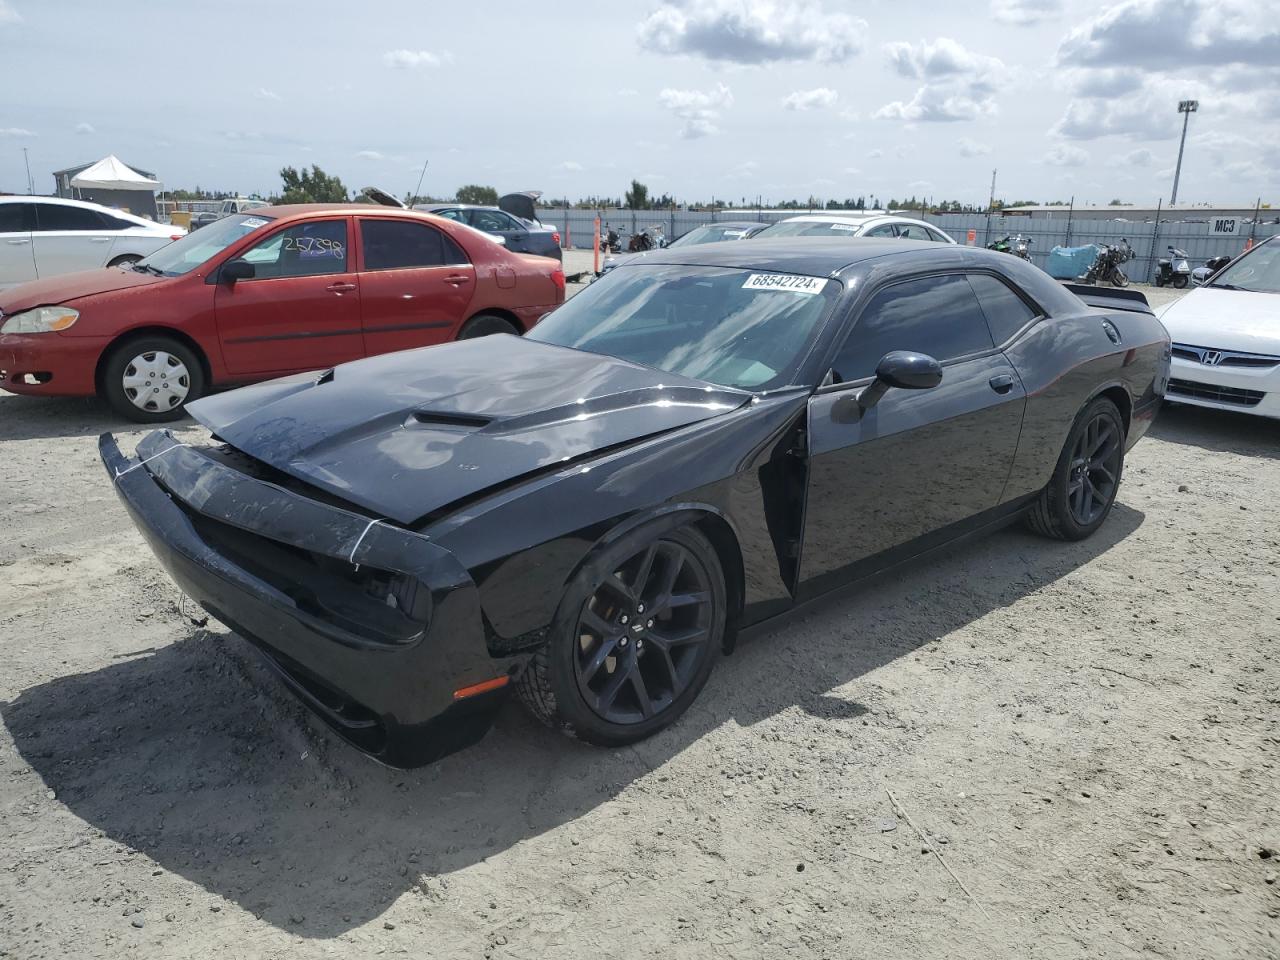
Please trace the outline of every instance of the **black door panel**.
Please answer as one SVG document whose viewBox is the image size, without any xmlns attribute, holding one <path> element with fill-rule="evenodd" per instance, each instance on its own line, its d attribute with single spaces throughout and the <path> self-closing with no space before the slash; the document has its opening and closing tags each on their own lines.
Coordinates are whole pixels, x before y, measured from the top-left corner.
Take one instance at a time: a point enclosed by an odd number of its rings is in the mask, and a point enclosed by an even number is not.
<svg viewBox="0 0 1280 960">
<path fill-rule="evenodd" d="M 809 412 L 810 474 L 801 560 L 801 600 L 840 584 L 857 562 L 998 506 L 1015 452 L 1025 404 L 1025 392 L 1011 364 L 999 353 L 946 366 L 942 384 L 929 390 L 889 390 L 876 405 L 859 417 L 855 389 L 824 394 L 812 398 Z M 1003 394 L 990 382 L 1006 376 L 1013 382 Z"/>
</svg>

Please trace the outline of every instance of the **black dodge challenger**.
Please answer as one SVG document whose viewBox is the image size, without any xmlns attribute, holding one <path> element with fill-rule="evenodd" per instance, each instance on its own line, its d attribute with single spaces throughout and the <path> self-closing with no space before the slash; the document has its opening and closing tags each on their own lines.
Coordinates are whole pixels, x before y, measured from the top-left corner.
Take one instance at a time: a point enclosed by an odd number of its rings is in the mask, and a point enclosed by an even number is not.
<svg viewBox="0 0 1280 960">
<path fill-rule="evenodd" d="M 1171 342 L 1139 293 L 1071 291 L 1020 259 L 959 246 L 895 240 L 781 239 L 662 252 L 619 268 L 557 309 L 524 337 L 496 336 L 380 356 L 202 399 L 189 412 L 213 433 L 207 446 L 153 432 L 128 459 L 108 434 L 99 449 L 121 499 L 158 557 L 189 597 L 260 648 L 285 682 L 345 738 L 390 765 L 424 764 L 479 739 L 511 687 L 544 721 L 594 744 L 626 745 L 669 725 L 689 706 L 741 629 L 963 535 L 1023 518 L 1039 533 L 1068 540 L 1088 537 L 1104 522 L 1116 497 L 1126 451 L 1147 431 L 1166 388 Z"/>
</svg>

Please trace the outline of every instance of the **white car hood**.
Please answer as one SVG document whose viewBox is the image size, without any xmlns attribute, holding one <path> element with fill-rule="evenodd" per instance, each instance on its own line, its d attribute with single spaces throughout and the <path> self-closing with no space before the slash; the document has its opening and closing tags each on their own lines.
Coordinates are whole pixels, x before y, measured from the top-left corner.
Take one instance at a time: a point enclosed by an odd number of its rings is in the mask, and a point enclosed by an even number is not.
<svg viewBox="0 0 1280 960">
<path fill-rule="evenodd" d="M 1244 292 L 1204 287 L 1192 291 L 1169 306 L 1160 317 L 1174 342 L 1197 346 L 1249 353 L 1280 354 L 1280 294 Z"/>
</svg>

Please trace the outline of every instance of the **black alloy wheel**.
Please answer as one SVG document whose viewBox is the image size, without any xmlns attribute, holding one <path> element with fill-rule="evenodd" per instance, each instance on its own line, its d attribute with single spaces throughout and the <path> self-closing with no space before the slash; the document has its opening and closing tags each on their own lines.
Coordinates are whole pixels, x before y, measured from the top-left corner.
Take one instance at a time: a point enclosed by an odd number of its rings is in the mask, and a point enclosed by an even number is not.
<svg viewBox="0 0 1280 960">
<path fill-rule="evenodd" d="M 546 641 L 516 680 L 516 688 L 527 708 L 544 723 L 571 736 L 603 746 L 618 746 L 638 742 L 675 722 L 693 702 L 709 678 L 725 635 L 727 612 L 725 575 L 715 548 L 697 526 L 676 515 L 648 522 L 590 556 L 567 586 Z"/>
<path fill-rule="evenodd" d="M 604 580 L 583 606 L 578 622 L 574 667 L 579 691 L 590 709 L 604 721 L 625 725 L 645 721 L 667 709 L 691 683 L 711 641 L 712 597 L 707 571 L 683 545 L 666 539 L 652 542 Z"/>
<path fill-rule="evenodd" d="M 1093 524 L 1110 505 L 1114 497 L 1119 478 L 1122 449 L 1122 438 L 1113 418 L 1105 413 L 1099 413 L 1091 419 L 1080 433 L 1072 453 L 1068 486 L 1068 503 L 1073 519 L 1084 528 Z"/>
<path fill-rule="evenodd" d="M 1098 397 L 1083 408 L 1077 416 L 1048 483 L 1027 513 L 1028 524 L 1037 533 L 1058 539 L 1081 540 L 1091 535 L 1104 523 L 1114 504 L 1122 478 L 1126 432 L 1126 425 L 1115 403 L 1107 397 Z"/>
</svg>

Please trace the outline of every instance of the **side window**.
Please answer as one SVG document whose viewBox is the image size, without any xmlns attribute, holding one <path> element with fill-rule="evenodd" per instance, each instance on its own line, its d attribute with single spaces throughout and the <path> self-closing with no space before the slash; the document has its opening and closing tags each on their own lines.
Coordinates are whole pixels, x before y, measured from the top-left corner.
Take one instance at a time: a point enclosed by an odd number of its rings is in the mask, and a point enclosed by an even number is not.
<svg viewBox="0 0 1280 960">
<path fill-rule="evenodd" d="M 480 210 L 470 210 L 471 226 L 479 230 L 492 233 L 497 232 L 508 232 L 517 229 L 513 222 L 505 214 L 498 211 Z"/>
<path fill-rule="evenodd" d="M 29 203 L 2 203 L 0 207 L 0 233 L 20 233 L 30 232 L 34 227 L 34 205 Z"/>
<path fill-rule="evenodd" d="M 442 232 L 426 224 L 404 220 L 387 220 L 361 219 L 361 228 L 364 266 L 367 271 L 405 268 L 428 267 L 466 263 L 467 259 L 452 240 Z"/>
<path fill-rule="evenodd" d="M 105 227 L 103 218 L 95 211 L 78 207 L 55 204 L 35 204 L 37 221 L 35 229 L 39 231 L 102 231 Z"/>
<path fill-rule="evenodd" d="M 901 224 L 899 227 L 899 236 L 903 238 L 933 242 L 935 239 L 926 228 L 916 224 Z"/>
<path fill-rule="evenodd" d="M 951 242 L 947 236 L 934 229 L 929 228 L 930 239 L 936 242 L 947 243 Z"/>
<path fill-rule="evenodd" d="M 863 309 L 836 359 L 835 368 L 842 382 L 872 376 L 883 355 L 896 350 L 915 351 L 929 355 L 941 362 L 992 348 L 994 344 L 975 294 L 964 276 L 949 275 L 916 279 L 893 284 L 877 292 Z"/>
<path fill-rule="evenodd" d="M 465 219 L 461 210 L 455 209 L 448 209 L 446 210 L 438 211 L 436 215 L 459 222 L 465 222 Z"/>
<path fill-rule="evenodd" d="M 981 274 L 971 274 L 969 279 L 987 320 L 995 344 L 1003 344 L 1038 314 L 1007 285 L 993 276 Z"/>
<path fill-rule="evenodd" d="M 138 227 L 139 225 L 130 221 L 120 218 L 104 214 L 99 216 L 101 216 L 107 229 L 116 230 L 123 230 Z"/>
<path fill-rule="evenodd" d="M 891 223 L 875 227 L 862 235 L 868 237 L 891 237 L 895 236 L 894 227 Z"/>
<path fill-rule="evenodd" d="M 248 250 L 241 258 L 255 265 L 255 279 L 264 279 L 334 274 L 346 272 L 348 268 L 347 227 L 345 219 L 297 223 L 268 237 Z"/>
</svg>

